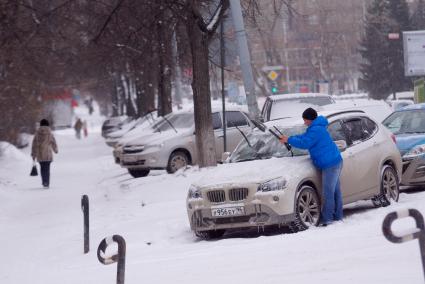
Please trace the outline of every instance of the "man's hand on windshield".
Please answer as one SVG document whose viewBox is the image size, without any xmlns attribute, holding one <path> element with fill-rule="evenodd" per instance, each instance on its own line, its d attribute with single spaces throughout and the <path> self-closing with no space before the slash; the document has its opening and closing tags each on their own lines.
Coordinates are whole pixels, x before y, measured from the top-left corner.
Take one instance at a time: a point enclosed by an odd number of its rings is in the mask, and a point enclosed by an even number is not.
<svg viewBox="0 0 425 284">
<path fill-rule="evenodd" d="M 282 135 L 281 135 L 279 139 L 280 143 L 283 143 L 281 144 L 286 143 L 288 142 L 288 136 Z"/>
</svg>

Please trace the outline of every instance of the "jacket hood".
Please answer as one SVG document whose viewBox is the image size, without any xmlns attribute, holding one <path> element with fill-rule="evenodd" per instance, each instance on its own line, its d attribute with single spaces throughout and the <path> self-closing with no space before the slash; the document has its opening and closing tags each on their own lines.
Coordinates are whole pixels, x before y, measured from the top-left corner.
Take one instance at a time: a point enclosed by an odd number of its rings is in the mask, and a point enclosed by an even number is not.
<svg viewBox="0 0 425 284">
<path fill-rule="evenodd" d="M 315 126 L 325 126 L 325 128 L 328 124 L 328 120 L 323 116 L 318 116 L 314 121 L 313 119 L 312 125 L 311 123 L 310 127 Z"/>
<path fill-rule="evenodd" d="M 40 135 L 49 135 L 51 132 L 51 130 L 49 126 L 41 126 L 40 128 L 39 126 L 38 133 Z"/>
</svg>

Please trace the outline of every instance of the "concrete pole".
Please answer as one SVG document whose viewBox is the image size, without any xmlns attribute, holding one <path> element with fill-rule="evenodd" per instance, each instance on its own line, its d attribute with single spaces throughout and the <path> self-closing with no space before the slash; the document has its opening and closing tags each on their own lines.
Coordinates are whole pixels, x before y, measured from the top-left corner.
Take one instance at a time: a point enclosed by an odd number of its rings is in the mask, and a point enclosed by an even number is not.
<svg viewBox="0 0 425 284">
<path fill-rule="evenodd" d="M 255 84 L 252 69 L 246 34 L 241 9 L 240 0 L 230 0 L 230 7 L 232 15 L 236 38 L 238 46 L 240 63 L 247 101 L 249 114 L 252 119 L 259 118 L 259 112 L 257 100 L 255 92 Z"/>
</svg>

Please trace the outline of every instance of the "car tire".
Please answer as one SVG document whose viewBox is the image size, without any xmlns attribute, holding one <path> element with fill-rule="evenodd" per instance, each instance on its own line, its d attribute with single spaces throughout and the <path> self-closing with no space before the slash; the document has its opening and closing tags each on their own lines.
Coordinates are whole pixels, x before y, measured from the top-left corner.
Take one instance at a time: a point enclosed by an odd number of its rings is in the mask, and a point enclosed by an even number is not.
<svg viewBox="0 0 425 284">
<path fill-rule="evenodd" d="M 295 205 L 295 220 L 289 224 L 289 228 L 293 233 L 305 230 L 312 226 L 318 226 L 320 220 L 321 212 L 321 206 L 320 199 L 316 191 L 313 187 L 307 185 L 303 185 L 297 194 Z"/>
<path fill-rule="evenodd" d="M 398 202 L 400 190 L 399 192 L 399 186 L 398 177 L 393 167 L 388 165 L 386 165 L 382 168 L 381 181 L 380 186 L 381 194 L 382 206 L 387 206 L 391 204 L 391 200 Z"/>
<path fill-rule="evenodd" d="M 203 231 L 195 232 L 195 235 L 199 238 L 206 240 L 216 239 L 220 238 L 224 235 L 225 231 L 224 229 L 218 229 L 220 230 L 215 230 Z"/>
<path fill-rule="evenodd" d="M 180 169 L 188 166 L 190 162 L 188 155 L 185 152 L 181 151 L 175 151 L 170 155 L 166 169 L 168 173 L 173 173 Z"/>
<path fill-rule="evenodd" d="M 129 174 L 133 177 L 135 178 L 144 177 L 148 175 L 150 171 L 149 169 L 128 169 Z"/>
</svg>

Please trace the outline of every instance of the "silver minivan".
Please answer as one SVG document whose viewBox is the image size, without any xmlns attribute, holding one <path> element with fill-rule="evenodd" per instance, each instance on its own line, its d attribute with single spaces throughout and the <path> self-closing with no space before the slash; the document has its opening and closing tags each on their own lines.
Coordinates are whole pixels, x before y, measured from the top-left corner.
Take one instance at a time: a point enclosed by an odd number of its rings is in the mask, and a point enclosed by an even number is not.
<svg viewBox="0 0 425 284">
<path fill-rule="evenodd" d="M 142 177 L 148 175 L 151 170 L 162 169 L 166 169 L 168 173 L 174 173 L 179 169 L 197 163 L 197 157 L 195 135 L 194 115 L 193 110 L 185 110 L 171 113 L 163 118 L 163 122 L 157 125 L 155 131 L 126 144 L 122 148 L 120 159 L 119 159 L 121 167 L 127 168 L 129 173 L 134 177 Z M 226 108 L 226 151 L 233 151 L 239 142 L 244 137 L 242 133 L 247 134 L 252 130 L 253 126 L 244 109 L 240 107 L 232 106 Z M 212 108 L 212 122 L 214 131 L 216 152 L 216 157 L 217 161 L 221 161 L 224 150 L 223 140 L 224 136 L 222 111 L 218 108 Z"/>
</svg>

